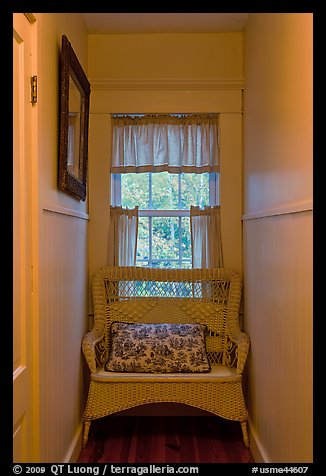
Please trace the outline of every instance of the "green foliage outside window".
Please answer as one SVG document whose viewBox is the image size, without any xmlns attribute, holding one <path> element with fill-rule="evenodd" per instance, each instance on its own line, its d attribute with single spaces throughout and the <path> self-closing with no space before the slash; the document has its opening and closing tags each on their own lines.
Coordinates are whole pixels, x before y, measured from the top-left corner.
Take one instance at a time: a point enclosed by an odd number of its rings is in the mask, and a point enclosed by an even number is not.
<svg viewBox="0 0 326 476">
<path fill-rule="evenodd" d="M 167 210 L 190 209 L 190 205 L 193 205 L 202 207 L 209 204 L 209 173 L 199 174 L 190 173 L 180 174 L 172 174 L 165 172 L 152 174 L 146 173 L 138 173 L 122 174 L 121 193 L 123 207 L 133 208 L 138 205 L 140 209 L 163 209 Z"/>
</svg>

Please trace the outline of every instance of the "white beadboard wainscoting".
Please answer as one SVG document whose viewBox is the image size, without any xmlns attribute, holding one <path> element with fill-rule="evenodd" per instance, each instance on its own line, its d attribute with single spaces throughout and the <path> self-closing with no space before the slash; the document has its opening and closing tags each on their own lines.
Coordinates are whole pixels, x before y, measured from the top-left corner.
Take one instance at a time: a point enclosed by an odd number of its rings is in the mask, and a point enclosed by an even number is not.
<svg viewBox="0 0 326 476">
<path fill-rule="evenodd" d="M 248 408 L 250 416 L 251 449 L 256 462 L 285 462 L 300 463 L 313 461 L 313 313 L 312 298 L 313 294 L 312 243 L 312 207 L 304 206 L 301 212 L 298 207 L 284 206 L 283 214 L 279 207 L 274 214 L 270 211 L 243 216 L 244 264 L 245 327 L 251 338 L 251 350 L 248 368 Z"/>
<path fill-rule="evenodd" d="M 84 375 L 85 370 L 81 350 L 82 337 L 87 329 L 88 297 L 88 255 L 87 251 L 88 215 L 59 207 L 43 206 L 42 221 L 42 239 L 41 244 L 43 261 L 40 265 L 40 297 L 39 348 L 40 361 L 39 366 L 40 410 L 40 461 L 45 462 L 57 462 L 74 461 L 78 456 L 80 445 L 81 422 L 85 401 Z"/>
</svg>

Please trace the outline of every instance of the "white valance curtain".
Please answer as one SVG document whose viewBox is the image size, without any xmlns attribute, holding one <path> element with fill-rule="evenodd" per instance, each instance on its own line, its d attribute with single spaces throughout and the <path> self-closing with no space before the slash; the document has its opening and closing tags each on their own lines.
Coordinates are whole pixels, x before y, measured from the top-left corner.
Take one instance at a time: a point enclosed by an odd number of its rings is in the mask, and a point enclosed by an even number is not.
<svg viewBox="0 0 326 476">
<path fill-rule="evenodd" d="M 190 220 L 192 247 L 192 268 L 208 268 L 223 267 L 222 239 L 221 234 L 221 219 L 220 208 L 219 206 L 205 207 L 201 210 L 199 207 L 191 206 L 190 213 Z"/>
<path fill-rule="evenodd" d="M 108 253 L 108 265 L 125 266 L 135 266 L 136 261 L 138 226 L 138 206 L 133 209 L 127 209 L 120 206 L 110 207 L 110 220 L 108 246 L 109 246 Z"/>
<path fill-rule="evenodd" d="M 218 114 L 194 114 L 152 115 L 112 115 L 112 154 L 111 173 L 119 174 L 124 173 L 159 172 L 166 171 L 173 173 L 191 172 L 192 173 L 219 172 L 218 133 Z"/>
</svg>

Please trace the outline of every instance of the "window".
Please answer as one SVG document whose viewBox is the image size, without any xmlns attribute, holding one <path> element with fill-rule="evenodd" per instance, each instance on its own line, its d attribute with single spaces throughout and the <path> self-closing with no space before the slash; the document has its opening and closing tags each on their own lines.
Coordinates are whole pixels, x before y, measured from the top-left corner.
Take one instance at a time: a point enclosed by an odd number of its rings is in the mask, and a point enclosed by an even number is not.
<svg viewBox="0 0 326 476">
<path fill-rule="evenodd" d="M 219 173 L 207 165 L 207 157 L 202 169 L 192 164 L 185 167 L 175 164 L 175 155 L 172 159 L 173 165 L 160 166 L 155 169 L 155 163 L 150 166 L 149 171 L 133 172 L 137 170 L 144 170 L 134 165 L 130 166 L 135 157 L 129 158 L 133 153 L 136 157 L 150 155 L 145 149 L 149 142 L 139 139 L 141 132 L 137 131 L 137 137 L 129 131 L 119 131 L 113 138 L 113 156 L 120 158 L 122 154 L 127 165 L 122 166 L 123 173 L 111 173 L 111 205 L 126 208 L 139 207 L 138 233 L 136 263 L 137 266 L 155 267 L 192 268 L 192 258 L 190 224 L 190 206 L 197 206 L 201 207 L 219 205 Z M 201 130 L 195 123 L 196 147 L 192 145 L 193 137 L 187 139 L 187 158 L 192 153 L 197 154 L 196 161 L 207 150 L 211 153 L 212 138 L 201 137 Z M 165 137 L 164 147 L 155 147 L 159 152 L 161 161 L 166 161 L 162 150 L 169 149 L 171 156 L 176 149 L 176 156 L 181 148 L 180 142 L 185 140 L 182 134 L 173 130 L 169 137 Z M 215 127 L 213 134 L 210 128 L 208 135 L 213 136 L 215 147 L 217 151 L 217 135 Z M 120 167 L 113 167 L 114 172 L 118 171 Z M 201 173 L 194 173 L 194 171 L 208 170 Z M 159 115 L 160 125 L 164 119 Z M 138 153 L 134 153 L 135 147 L 139 148 Z M 205 141 L 209 142 L 208 148 Z M 174 127 L 174 121 L 170 127 Z"/>
<path fill-rule="evenodd" d="M 191 244 L 189 216 L 191 205 L 203 207 L 207 205 L 218 205 L 218 173 L 209 173 L 197 174 L 191 173 L 173 174 L 166 172 L 152 173 L 146 173 L 112 174 L 111 189 L 111 205 L 121 205 L 125 208 L 133 208 L 139 205 L 139 218 L 136 266 L 190 268 L 192 264 L 191 259 Z"/>
</svg>

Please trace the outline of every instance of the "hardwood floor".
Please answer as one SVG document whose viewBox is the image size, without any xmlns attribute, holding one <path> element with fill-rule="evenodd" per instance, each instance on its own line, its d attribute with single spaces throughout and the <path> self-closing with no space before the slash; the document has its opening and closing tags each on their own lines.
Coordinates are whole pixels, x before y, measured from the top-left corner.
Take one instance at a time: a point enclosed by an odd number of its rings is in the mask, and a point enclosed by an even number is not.
<svg viewBox="0 0 326 476">
<path fill-rule="evenodd" d="M 199 417 L 171 417 L 117 416 L 109 416 L 92 422 L 87 447 L 81 451 L 78 462 L 85 463 L 185 463 L 253 463 L 251 452 L 243 443 L 240 423 L 209 416 Z"/>
</svg>

